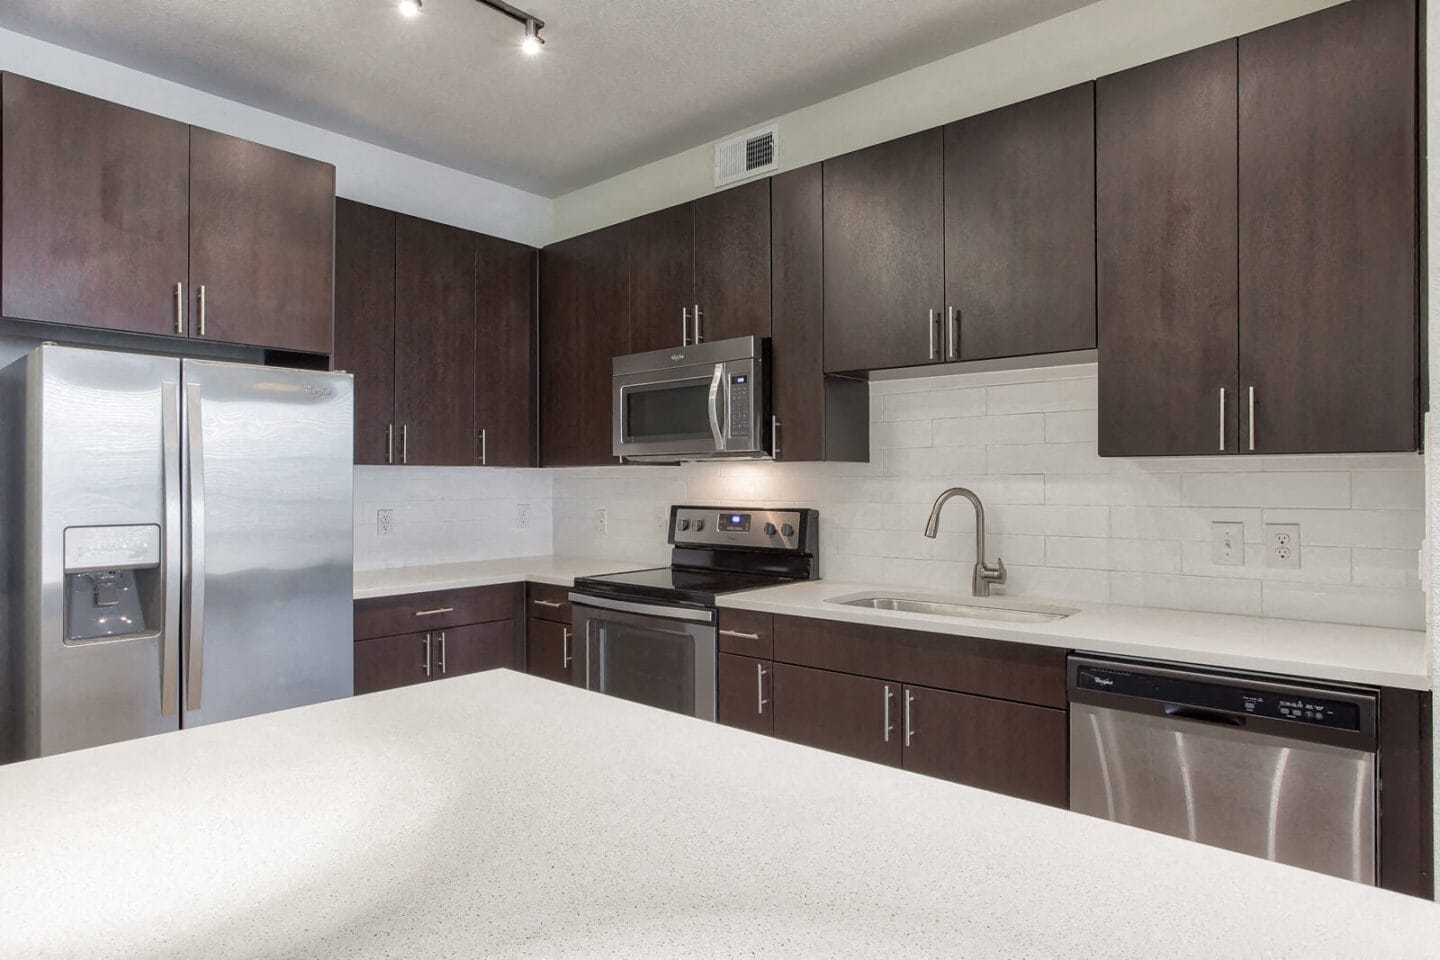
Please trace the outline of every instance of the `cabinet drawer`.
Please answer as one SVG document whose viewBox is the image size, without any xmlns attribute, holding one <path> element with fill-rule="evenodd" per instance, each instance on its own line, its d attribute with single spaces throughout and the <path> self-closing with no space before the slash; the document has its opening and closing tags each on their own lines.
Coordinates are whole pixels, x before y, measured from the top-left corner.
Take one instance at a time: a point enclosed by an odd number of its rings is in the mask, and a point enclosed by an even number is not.
<svg viewBox="0 0 1440 960">
<path fill-rule="evenodd" d="M 442 591 L 360 600 L 355 602 L 355 635 L 360 640 L 509 619 L 514 616 L 514 604 L 519 584 L 502 585 Z"/>
<path fill-rule="evenodd" d="M 532 618 L 567 624 L 572 623 L 571 605 L 569 599 L 570 588 L 547 584 L 531 583 L 527 585 L 527 615 Z"/>
<path fill-rule="evenodd" d="M 774 659 L 788 663 L 909 683 L 1063 709 L 1066 705 L 1065 654 L 1063 649 L 825 620 L 776 616 L 775 621 Z"/>
<path fill-rule="evenodd" d="M 762 659 L 771 659 L 773 655 L 773 618 L 771 614 L 740 610 L 720 609 L 718 623 L 718 645 L 721 652 Z"/>
</svg>

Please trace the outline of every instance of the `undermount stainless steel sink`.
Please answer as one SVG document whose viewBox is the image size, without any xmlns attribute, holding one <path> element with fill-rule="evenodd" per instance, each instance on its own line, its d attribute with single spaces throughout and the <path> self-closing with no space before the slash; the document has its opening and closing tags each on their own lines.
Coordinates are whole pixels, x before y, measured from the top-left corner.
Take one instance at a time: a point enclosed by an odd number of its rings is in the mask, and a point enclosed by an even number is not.
<svg viewBox="0 0 1440 960">
<path fill-rule="evenodd" d="M 985 601 L 969 602 L 953 599 L 900 594 L 867 594 L 832 598 L 827 602 L 879 610 L 916 613 L 965 619 L 1015 623 L 1046 623 L 1063 619 L 1076 613 L 1076 609 L 1015 601 Z"/>
</svg>

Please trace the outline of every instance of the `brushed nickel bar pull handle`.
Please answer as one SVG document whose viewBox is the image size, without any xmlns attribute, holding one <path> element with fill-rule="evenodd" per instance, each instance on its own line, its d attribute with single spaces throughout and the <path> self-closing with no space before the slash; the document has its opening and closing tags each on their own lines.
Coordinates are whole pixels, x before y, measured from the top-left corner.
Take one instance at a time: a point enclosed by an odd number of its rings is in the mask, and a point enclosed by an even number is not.
<svg viewBox="0 0 1440 960">
<path fill-rule="evenodd" d="M 562 637 L 562 669 L 568 671 L 573 658 L 571 648 L 572 635 L 571 628 L 563 628 Z"/>
<path fill-rule="evenodd" d="M 703 343 L 702 324 L 702 313 L 699 304 L 694 304 L 694 343 L 697 345 Z"/>
<path fill-rule="evenodd" d="M 934 309 L 930 309 L 928 313 L 929 347 L 929 360 L 938 360 L 936 336 L 936 318 Z"/>
<path fill-rule="evenodd" d="M 175 322 L 175 334 L 180 335 L 185 335 L 185 308 L 186 304 L 184 294 L 184 282 L 177 282 L 174 291 L 176 313 Z"/>
<path fill-rule="evenodd" d="M 440 649 L 440 656 L 439 660 L 440 672 L 443 677 L 446 673 L 447 668 L 446 661 L 446 634 L 443 630 L 439 635 Z"/>
<path fill-rule="evenodd" d="M 592 689 L 591 684 L 591 661 L 590 656 L 592 629 L 594 621 L 587 619 L 586 623 L 585 638 L 585 644 L 586 648 L 584 662 L 585 670 L 584 674 L 586 691 Z"/>
<path fill-rule="evenodd" d="M 1255 388 L 1252 384 L 1248 389 L 1248 434 L 1249 450 L 1253 452 L 1256 448 L 1255 403 Z"/>
<path fill-rule="evenodd" d="M 957 318 L 957 312 L 953 305 L 947 307 L 946 334 L 946 357 L 949 361 L 958 359 L 958 329 L 956 324 Z"/>
<path fill-rule="evenodd" d="M 719 635 L 751 640 L 760 640 L 759 634 L 754 633 L 749 633 L 738 631 L 722 629 L 718 631 Z"/>
<path fill-rule="evenodd" d="M 904 725 L 904 746 L 910 746 L 914 731 L 912 714 L 914 698 L 913 693 L 907 689 L 905 696 Z"/>
<path fill-rule="evenodd" d="M 764 705 L 768 702 L 764 696 L 764 692 L 763 679 L 766 672 L 762 663 L 757 663 L 757 715 L 764 715 Z"/>
<path fill-rule="evenodd" d="M 1219 451 L 1224 452 L 1226 448 L 1226 389 L 1222 386 L 1219 390 Z"/>
<path fill-rule="evenodd" d="M 884 742 L 889 743 L 893 727 L 890 717 L 891 709 L 891 701 L 893 697 L 893 693 L 889 685 L 885 685 L 884 690 L 884 707 L 883 734 Z"/>
<path fill-rule="evenodd" d="M 181 485 L 180 397 L 178 383 L 167 381 L 161 383 L 162 413 L 162 460 L 163 498 L 165 519 L 163 561 L 163 594 L 161 681 L 161 716 L 175 715 L 179 708 L 181 627 L 180 623 L 182 570 L 181 533 L 182 492 Z"/>
<path fill-rule="evenodd" d="M 536 599 L 531 601 L 532 604 L 554 609 L 558 609 L 564 605 L 560 602 Z"/>
<path fill-rule="evenodd" d="M 779 460 L 781 451 L 780 440 L 780 436 L 781 422 L 778 417 L 772 414 L 772 459 Z"/>
<path fill-rule="evenodd" d="M 202 284 L 198 287 L 199 309 L 199 336 L 206 336 L 206 286 Z"/>
<path fill-rule="evenodd" d="M 429 679 L 432 675 L 431 659 L 432 643 L 430 633 L 426 633 L 423 638 L 424 658 L 423 667 L 425 676 Z"/>
<path fill-rule="evenodd" d="M 393 422 L 387 425 L 387 464 L 394 464 L 393 456 L 394 452 L 394 437 Z"/>
<path fill-rule="evenodd" d="M 402 424 L 402 464 L 408 464 L 408 424 Z"/>
<path fill-rule="evenodd" d="M 419 617 L 435 615 L 454 612 L 454 607 L 443 607 L 419 611 L 416 611 L 415 616 Z"/>
<path fill-rule="evenodd" d="M 482 429 L 479 436 L 480 446 L 480 460 L 482 465 L 487 465 L 487 431 Z"/>
<path fill-rule="evenodd" d="M 206 508 L 201 385 L 187 382 L 185 414 L 189 446 L 189 536 L 190 540 L 189 587 L 188 667 L 186 688 L 186 710 L 195 711 L 201 709 L 206 609 Z"/>
<path fill-rule="evenodd" d="M 688 307 L 682 307 L 682 346 L 690 346 L 689 321 L 689 316 Z"/>
</svg>

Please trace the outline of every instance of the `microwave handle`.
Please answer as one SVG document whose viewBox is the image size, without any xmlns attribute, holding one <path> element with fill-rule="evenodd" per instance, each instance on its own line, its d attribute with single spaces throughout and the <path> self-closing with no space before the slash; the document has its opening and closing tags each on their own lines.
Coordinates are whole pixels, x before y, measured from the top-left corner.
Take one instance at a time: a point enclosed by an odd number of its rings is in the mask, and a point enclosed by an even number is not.
<svg viewBox="0 0 1440 960">
<path fill-rule="evenodd" d="M 721 405 L 724 401 L 725 364 L 720 363 L 715 365 L 709 392 L 709 419 L 716 452 L 725 452 L 725 438 L 722 424 Z"/>
</svg>

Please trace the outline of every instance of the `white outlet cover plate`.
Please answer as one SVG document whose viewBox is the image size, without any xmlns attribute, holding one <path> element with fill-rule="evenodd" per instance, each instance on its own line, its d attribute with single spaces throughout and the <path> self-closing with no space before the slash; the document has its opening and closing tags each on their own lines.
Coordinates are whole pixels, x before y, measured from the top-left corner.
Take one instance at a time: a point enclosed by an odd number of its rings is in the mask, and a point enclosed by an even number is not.
<svg viewBox="0 0 1440 960">
<path fill-rule="evenodd" d="M 1264 534 L 1266 566 L 1278 569 L 1299 569 L 1301 565 L 1300 524 L 1268 523 L 1264 525 Z"/>
<path fill-rule="evenodd" d="M 390 536 L 393 532 L 393 509 L 379 509 L 377 512 L 377 536 Z"/>
<path fill-rule="evenodd" d="M 1212 563 L 1216 565 L 1225 565 L 1244 566 L 1244 522 L 1229 522 L 1217 521 L 1212 523 Z"/>
</svg>

